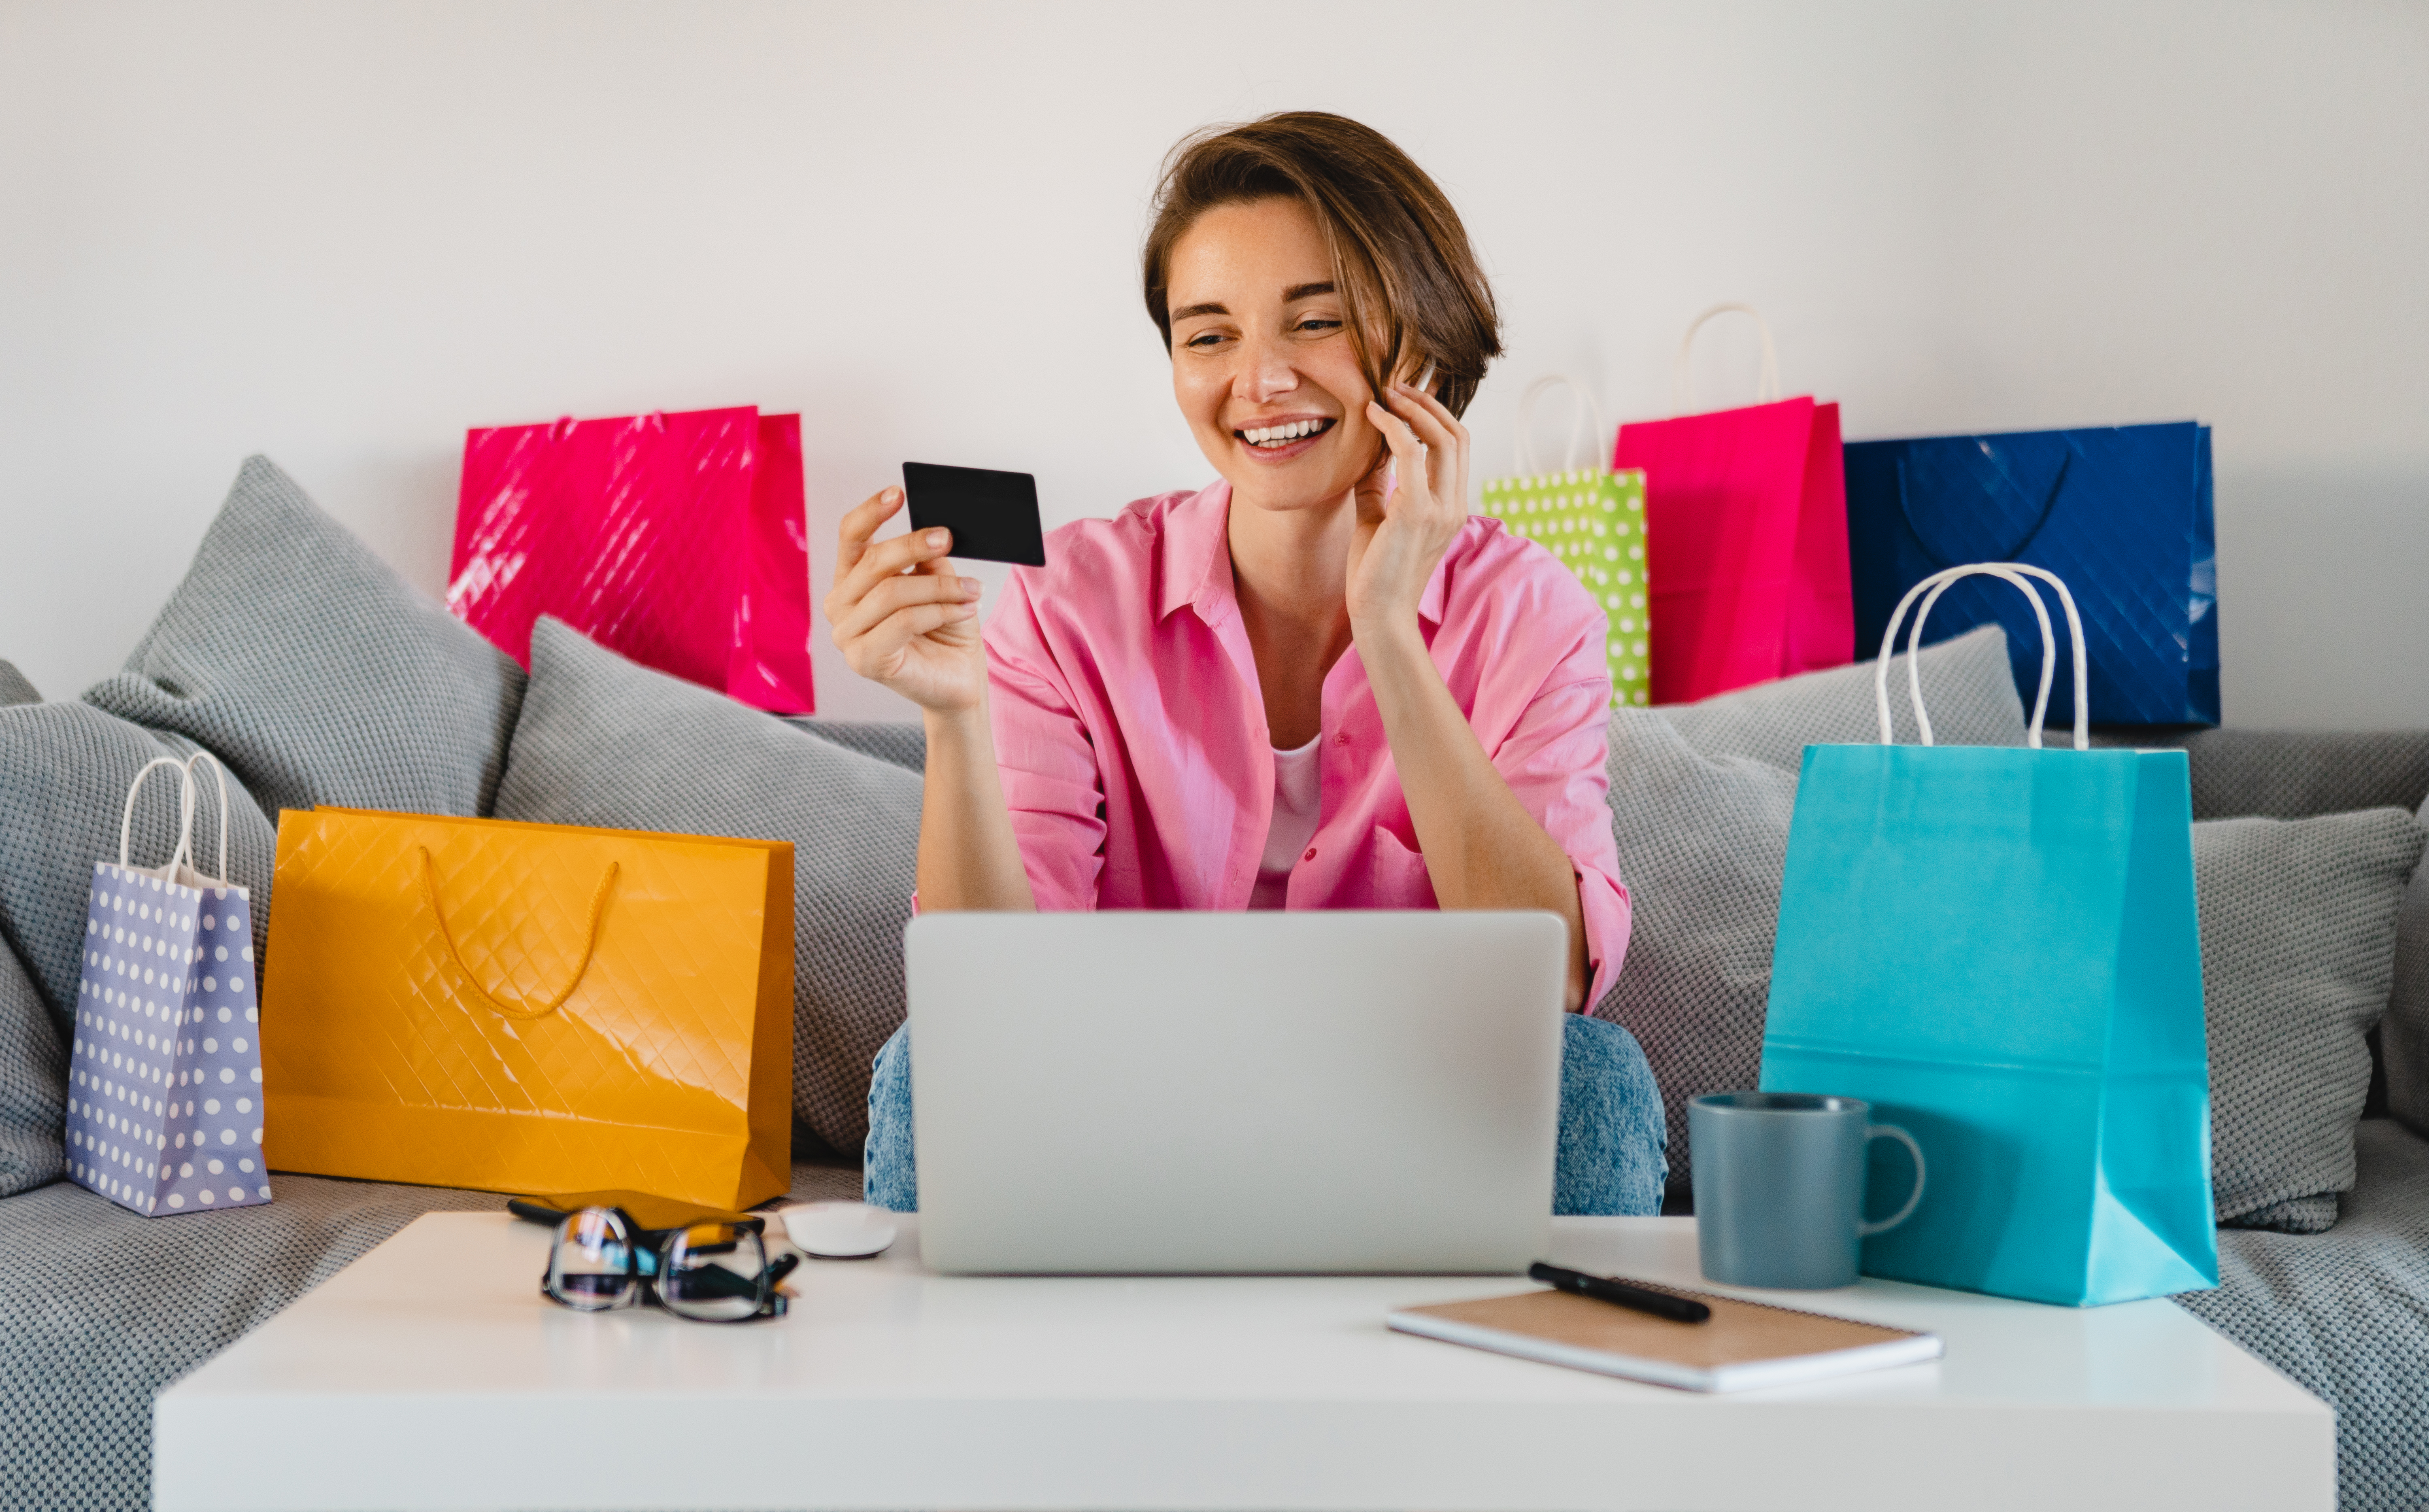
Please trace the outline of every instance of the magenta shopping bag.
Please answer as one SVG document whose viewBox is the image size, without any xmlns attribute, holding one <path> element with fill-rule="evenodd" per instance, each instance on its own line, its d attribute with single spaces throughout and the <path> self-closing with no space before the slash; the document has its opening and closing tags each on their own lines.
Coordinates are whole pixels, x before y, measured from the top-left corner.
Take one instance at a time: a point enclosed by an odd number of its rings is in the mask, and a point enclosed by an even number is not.
<svg viewBox="0 0 2429 1512">
<path fill-rule="evenodd" d="M 1645 476 L 1647 574 L 1651 624 L 1651 698 L 1657 704 L 1691 701 L 1743 685 L 1851 662 L 1854 644 L 1839 407 L 1806 397 L 1777 401 L 1776 359 L 1766 325 L 1761 394 L 1776 401 L 1747 407 L 1621 426 L 1611 460 L 1614 469 L 1642 468 Z M 1751 308 L 1722 304 L 1698 316 L 1679 352 L 1676 389 L 1680 409 L 1686 408 L 1688 355 L 1697 330 L 1716 314 Z"/>
<path fill-rule="evenodd" d="M 745 704 L 781 714 L 813 713 L 808 555 L 798 415 L 763 416 L 753 407 L 734 408 L 472 430 L 467 436 L 448 598 L 451 611 L 527 666 L 532 623 L 546 613 L 636 661 L 729 694 Z"/>
</svg>

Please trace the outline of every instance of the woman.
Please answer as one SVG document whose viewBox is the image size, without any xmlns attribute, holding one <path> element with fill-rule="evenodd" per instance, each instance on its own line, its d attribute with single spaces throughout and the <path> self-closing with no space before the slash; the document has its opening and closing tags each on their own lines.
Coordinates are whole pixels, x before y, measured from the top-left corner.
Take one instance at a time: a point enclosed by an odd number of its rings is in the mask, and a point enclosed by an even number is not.
<svg viewBox="0 0 2429 1512">
<path fill-rule="evenodd" d="M 983 636 L 976 620 L 979 582 L 954 573 L 944 531 L 871 539 L 902 501 L 888 487 L 845 517 L 827 614 L 847 663 L 923 709 L 928 751 L 917 881 L 922 909 L 1264 908 L 1542 909 L 1566 919 L 1570 944 L 1556 1211 L 1651 1212 L 1664 1175 L 1661 1101 L 1638 1045 L 1620 1027 L 1576 1015 L 1606 992 L 1619 967 L 1630 922 L 1604 799 L 1608 684 L 1602 609 L 1547 551 L 1466 512 L 1469 437 L 1458 419 L 1499 347 L 1495 305 L 1457 216 L 1433 182 L 1384 137 L 1336 115 L 1295 111 L 1186 140 L 1167 161 L 1143 257 L 1146 303 L 1170 353 L 1175 399 L 1221 482 L 1055 531 L 1044 568 L 1016 568 Z M 878 1056 L 867 1161 L 869 1201 L 913 1208 L 908 1038 L 899 1033 Z"/>
</svg>

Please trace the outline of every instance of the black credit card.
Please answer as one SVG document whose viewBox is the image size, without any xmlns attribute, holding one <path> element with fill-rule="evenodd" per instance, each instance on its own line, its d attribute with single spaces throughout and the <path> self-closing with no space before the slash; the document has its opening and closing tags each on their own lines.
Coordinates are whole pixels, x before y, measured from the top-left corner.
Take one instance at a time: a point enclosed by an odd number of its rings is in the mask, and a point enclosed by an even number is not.
<svg viewBox="0 0 2429 1512">
<path fill-rule="evenodd" d="M 1046 565 L 1041 516 L 1033 474 L 905 461 L 901 467 L 913 531 L 942 527 L 952 532 L 951 556 L 1042 567 Z"/>
</svg>

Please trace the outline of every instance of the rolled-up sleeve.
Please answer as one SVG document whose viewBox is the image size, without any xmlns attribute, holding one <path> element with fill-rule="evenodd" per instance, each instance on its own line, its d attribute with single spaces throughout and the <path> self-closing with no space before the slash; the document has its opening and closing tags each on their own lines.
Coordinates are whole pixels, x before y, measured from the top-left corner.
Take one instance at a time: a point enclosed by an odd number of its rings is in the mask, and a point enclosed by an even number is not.
<svg viewBox="0 0 2429 1512">
<path fill-rule="evenodd" d="M 1597 608 L 1590 620 L 1557 635 L 1557 662 L 1492 755 L 1493 763 L 1522 805 L 1567 856 L 1576 874 L 1591 978 L 1583 1007 L 1590 1011 L 1616 982 L 1630 935 L 1633 907 L 1622 879 L 1608 799 L 1607 755 L 1611 686 L 1604 658 L 1604 623 Z"/>
<path fill-rule="evenodd" d="M 1106 830 L 1101 782 L 1095 748 L 1036 615 L 1026 570 L 1015 570 L 983 633 L 988 660 L 991 725 L 1005 798 L 1035 904 L 1040 911 L 1089 911 L 1097 907 Z"/>
</svg>

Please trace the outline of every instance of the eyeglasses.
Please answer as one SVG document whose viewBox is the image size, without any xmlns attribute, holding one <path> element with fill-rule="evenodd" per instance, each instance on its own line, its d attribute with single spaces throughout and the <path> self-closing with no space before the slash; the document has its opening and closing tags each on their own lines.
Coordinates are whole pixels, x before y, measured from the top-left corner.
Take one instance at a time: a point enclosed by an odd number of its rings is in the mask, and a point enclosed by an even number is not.
<svg viewBox="0 0 2429 1512">
<path fill-rule="evenodd" d="M 551 1301 L 582 1311 L 603 1311 L 653 1304 L 687 1320 L 726 1323 L 784 1316 L 788 1299 L 776 1289 L 799 1263 L 800 1257 L 788 1253 L 769 1262 L 760 1220 L 699 1222 L 669 1230 L 642 1230 L 621 1208 L 589 1207 L 569 1215 L 557 1226 L 541 1290 Z"/>
</svg>

